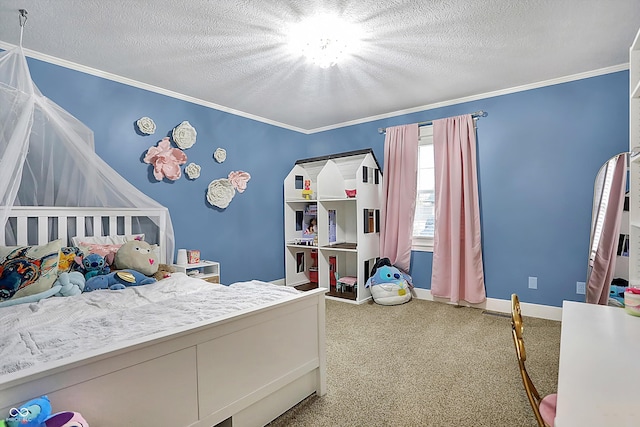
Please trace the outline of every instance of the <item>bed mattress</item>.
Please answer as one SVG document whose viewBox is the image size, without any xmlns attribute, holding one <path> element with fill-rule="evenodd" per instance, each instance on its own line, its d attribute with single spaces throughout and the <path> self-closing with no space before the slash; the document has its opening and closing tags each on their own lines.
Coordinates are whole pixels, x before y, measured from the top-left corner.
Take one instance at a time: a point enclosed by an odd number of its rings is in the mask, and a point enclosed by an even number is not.
<svg viewBox="0 0 640 427">
<path fill-rule="evenodd" d="M 108 347 L 112 348 L 138 342 L 145 337 L 153 338 L 171 331 L 179 331 L 229 315 L 294 296 L 300 292 L 293 288 L 259 281 L 238 282 L 228 286 L 210 283 L 200 279 L 191 278 L 182 273 L 175 273 L 171 276 L 153 284 L 113 291 L 101 290 L 68 297 L 54 297 L 35 303 L 0 308 L 0 382 L 3 375 L 29 369 L 40 364 L 63 359 L 83 353 L 91 353 Z"/>
</svg>

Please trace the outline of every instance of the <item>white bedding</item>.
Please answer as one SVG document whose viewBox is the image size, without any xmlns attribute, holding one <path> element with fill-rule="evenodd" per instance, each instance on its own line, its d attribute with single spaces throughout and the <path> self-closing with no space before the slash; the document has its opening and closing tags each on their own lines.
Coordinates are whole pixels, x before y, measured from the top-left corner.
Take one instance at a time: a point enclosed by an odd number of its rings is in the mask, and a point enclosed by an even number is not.
<svg viewBox="0 0 640 427">
<path fill-rule="evenodd" d="M 78 354 L 97 350 L 107 345 L 120 344 L 147 336 L 181 328 L 245 309 L 249 309 L 298 294 L 294 288 L 257 281 L 241 282 L 227 286 L 210 283 L 200 279 L 191 278 L 182 273 L 175 273 L 170 277 L 150 285 L 132 287 L 117 291 L 101 290 L 70 297 L 54 297 L 35 303 L 0 308 L 0 383 L 3 375 Z"/>
</svg>

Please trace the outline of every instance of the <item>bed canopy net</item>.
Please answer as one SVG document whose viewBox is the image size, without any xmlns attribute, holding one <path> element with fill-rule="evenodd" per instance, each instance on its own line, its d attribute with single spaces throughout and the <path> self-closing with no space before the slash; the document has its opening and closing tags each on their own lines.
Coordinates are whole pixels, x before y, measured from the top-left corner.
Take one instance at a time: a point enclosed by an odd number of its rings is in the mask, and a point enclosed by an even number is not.
<svg viewBox="0 0 640 427">
<path fill-rule="evenodd" d="M 138 189 L 121 176 L 95 153 L 93 132 L 77 119 L 43 95 L 32 81 L 22 45 L 0 53 L 0 222 L 5 230 L 5 241 L 9 244 L 15 241 L 15 232 L 11 223 L 7 221 L 12 208 L 18 206 L 125 208 L 157 210 L 164 211 L 158 219 L 139 218 L 137 228 L 152 226 L 151 221 L 158 227 L 163 226 L 166 240 L 163 250 L 168 262 L 172 261 L 175 242 L 173 228 L 168 210 Z M 94 232 L 87 230 L 89 236 Z"/>
</svg>

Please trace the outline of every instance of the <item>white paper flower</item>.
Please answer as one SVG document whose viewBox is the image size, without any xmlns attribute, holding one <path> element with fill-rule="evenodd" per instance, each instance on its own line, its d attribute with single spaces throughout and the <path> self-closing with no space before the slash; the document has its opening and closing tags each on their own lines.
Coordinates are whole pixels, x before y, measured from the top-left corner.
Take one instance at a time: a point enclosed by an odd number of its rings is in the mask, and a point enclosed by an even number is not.
<svg viewBox="0 0 640 427">
<path fill-rule="evenodd" d="M 200 176 L 201 168 L 200 166 L 194 163 L 189 163 L 185 168 L 185 173 L 188 177 L 188 178 L 193 180 L 199 177 Z"/>
<path fill-rule="evenodd" d="M 213 181 L 209 184 L 207 194 L 207 198 L 208 202 L 212 205 L 223 209 L 227 207 L 230 203 L 235 194 L 235 190 L 232 184 L 228 179 L 222 178 Z"/>
<path fill-rule="evenodd" d="M 224 162 L 226 159 L 226 150 L 222 148 L 217 148 L 214 153 L 214 157 L 217 162 L 220 163 Z"/>
<path fill-rule="evenodd" d="M 136 121 L 136 123 L 138 128 L 140 132 L 146 134 L 150 135 L 155 133 L 156 127 L 156 126 L 154 122 L 151 118 L 147 117 L 143 117 Z"/>
<path fill-rule="evenodd" d="M 249 173 L 242 171 L 231 171 L 228 176 L 229 181 L 231 182 L 233 186 L 239 193 L 243 193 L 247 187 L 247 183 L 251 177 Z"/>
<path fill-rule="evenodd" d="M 196 129 L 192 127 L 188 121 L 183 121 L 182 123 L 173 129 L 172 136 L 173 140 L 177 146 L 183 149 L 187 149 L 191 147 L 195 144 L 197 134 Z"/>
</svg>

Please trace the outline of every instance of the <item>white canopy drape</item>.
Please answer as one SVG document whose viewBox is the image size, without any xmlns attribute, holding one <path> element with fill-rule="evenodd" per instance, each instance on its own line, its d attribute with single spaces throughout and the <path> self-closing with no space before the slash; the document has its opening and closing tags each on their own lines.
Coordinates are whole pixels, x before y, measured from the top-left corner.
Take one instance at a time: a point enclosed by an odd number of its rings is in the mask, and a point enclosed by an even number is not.
<svg viewBox="0 0 640 427">
<path fill-rule="evenodd" d="M 139 190 L 116 172 L 95 153 L 93 133 L 88 127 L 43 95 L 32 81 L 23 49 L 19 46 L 0 54 L 0 224 L 6 224 L 9 212 L 14 205 L 29 206 L 132 208 L 163 208 L 160 204 Z M 167 260 L 172 260 L 175 242 L 173 229 L 168 209 L 164 208 L 167 242 L 164 248 Z M 9 234 L 7 241 L 12 241 Z"/>
</svg>

